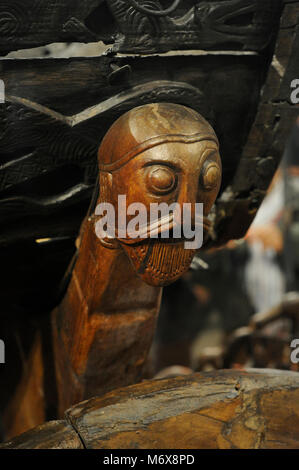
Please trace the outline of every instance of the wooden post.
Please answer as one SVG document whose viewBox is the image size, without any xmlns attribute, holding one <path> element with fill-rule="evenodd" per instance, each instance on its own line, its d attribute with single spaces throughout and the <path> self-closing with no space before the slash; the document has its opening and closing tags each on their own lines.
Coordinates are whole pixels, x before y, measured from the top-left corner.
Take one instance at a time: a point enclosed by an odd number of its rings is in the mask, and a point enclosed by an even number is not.
<svg viewBox="0 0 299 470">
<path fill-rule="evenodd" d="M 115 239 L 102 237 L 96 234 L 96 224 L 99 219 L 94 213 L 84 221 L 81 229 L 79 253 L 65 297 L 52 314 L 54 357 L 58 398 L 58 417 L 62 416 L 67 408 L 82 400 L 107 392 L 117 387 L 135 383 L 142 379 L 155 328 L 163 286 L 175 281 L 188 270 L 197 248 L 185 249 L 186 240 L 182 229 L 180 238 L 174 238 L 175 229 L 183 226 L 183 216 L 187 207 L 192 227 L 207 234 L 210 226 L 208 215 L 216 199 L 221 184 L 221 164 L 217 137 L 208 122 L 192 109 L 176 104 L 162 103 L 141 106 L 130 111 L 118 119 L 106 134 L 99 149 L 100 191 L 98 203 L 109 203 L 114 208 L 117 221 Z M 38 405 L 36 399 L 43 389 L 41 347 L 38 343 L 26 376 L 22 382 L 24 401 L 25 416 L 19 402 L 10 409 L 10 436 L 19 433 L 35 424 L 40 424 L 46 404 L 42 398 Z M 176 204 L 181 211 L 168 214 L 166 227 L 164 218 L 160 214 L 154 222 L 148 217 L 144 235 L 136 239 L 128 235 L 121 235 L 119 217 L 126 216 L 130 205 L 142 203 L 149 217 L 152 203 Z M 200 220 L 196 218 L 195 203 L 203 203 L 203 214 Z M 125 197 L 125 206 L 119 206 L 119 196 Z M 157 236 L 153 238 L 148 236 L 154 229 Z M 133 219 L 132 215 L 126 219 L 126 226 Z M 12 418 L 17 407 L 17 419 Z"/>
</svg>

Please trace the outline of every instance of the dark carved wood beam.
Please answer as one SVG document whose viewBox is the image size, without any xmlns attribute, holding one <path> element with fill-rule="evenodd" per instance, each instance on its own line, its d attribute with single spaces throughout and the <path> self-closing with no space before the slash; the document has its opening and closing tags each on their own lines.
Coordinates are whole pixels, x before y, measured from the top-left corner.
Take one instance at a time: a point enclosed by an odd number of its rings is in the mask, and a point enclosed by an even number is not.
<svg viewBox="0 0 299 470">
<path fill-rule="evenodd" d="M 145 7 L 143 0 L 91 0 L 77 1 L 61 0 L 58 4 L 52 0 L 7 0 L 0 3 L 0 52 L 4 54 L 14 50 L 35 47 L 55 42 L 90 42 L 103 41 L 107 44 L 112 44 L 115 52 L 141 53 L 165 52 L 170 50 L 187 49 L 206 49 L 263 51 L 269 44 L 275 34 L 275 25 L 279 19 L 281 0 L 245 0 L 175 1 L 171 3 L 159 0 L 151 0 L 152 8 Z"/>
<path fill-rule="evenodd" d="M 281 19 L 279 32 L 274 53 L 263 89 L 257 111 L 256 117 L 243 150 L 238 169 L 232 182 L 217 203 L 217 220 L 216 224 L 219 244 L 234 238 L 240 238 L 244 236 L 256 214 L 275 171 L 282 157 L 288 137 L 298 115 L 298 106 L 291 103 L 291 82 L 298 74 L 299 38 L 299 2 L 294 0 L 285 3 Z"/>
</svg>

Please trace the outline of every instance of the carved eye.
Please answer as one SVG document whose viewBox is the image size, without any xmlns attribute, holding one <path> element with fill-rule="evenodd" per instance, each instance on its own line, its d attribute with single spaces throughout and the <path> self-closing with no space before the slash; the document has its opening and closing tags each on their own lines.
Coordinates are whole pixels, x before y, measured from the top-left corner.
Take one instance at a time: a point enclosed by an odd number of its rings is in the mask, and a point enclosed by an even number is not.
<svg viewBox="0 0 299 470">
<path fill-rule="evenodd" d="M 219 183 L 221 176 L 220 168 L 219 167 L 216 162 L 206 162 L 203 168 L 202 177 L 201 175 L 201 180 L 203 187 L 207 190 L 211 190 L 215 188 Z"/>
<path fill-rule="evenodd" d="M 149 172 L 148 177 L 148 184 L 150 189 L 155 192 L 159 194 L 163 194 L 167 193 L 171 191 L 175 188 L 176 182 L 176 176 L 174 172 L 170 169 L 165 167 L 165 168 L 159 167 L 161 168 L 156 167 Z"/>
</svg>

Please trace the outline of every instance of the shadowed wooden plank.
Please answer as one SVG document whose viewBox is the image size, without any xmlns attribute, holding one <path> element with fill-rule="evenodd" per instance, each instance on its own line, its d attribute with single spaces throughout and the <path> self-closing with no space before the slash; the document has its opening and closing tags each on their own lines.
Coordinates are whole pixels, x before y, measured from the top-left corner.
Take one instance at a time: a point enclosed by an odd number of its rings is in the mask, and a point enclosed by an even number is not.
<svg viewBox="0 0 299 470">
<path fill-rule="evenodd" d="M 291 89 L 291 83 L 296 75 L 299 44 L 299 1 L 290 2 L 286 1 L 282 13 L 279 33 L 277 38 L 274 52 L 265 83 L 261 92 L 260 100 L 255 119 L 248 136 L 247 141 L 243 148 L 241 160 L 231 185 L 218 203 L 217 219 L 219 244 L 234 238 L 243 238 L 255 216 L 282 156 L 289 135 L 298 115 L 298 107 L 293 105 L 290 101 Z"/>
<path fill-rule="evenodd" d="M 83 445 L 77 434 L 71 426 L 64 421 L 53 421 L 37 427 L 6 443 L 1 446 L 0 447 L 4 449 L 82 449 Z"/>
<path fill-rule="evenodd" d="M 161 51 L 184 49 L 221 49 L 262 51 L 267 47 L 275 31 L 274 27 L 280 14 L 280 0 L 229 0 L 203 2 L 199 0 L 175 0 L 174 8 L 168 9 L 169 2 L 154 0 L 150 1 L 151 7 L 144 9 L 142 2 L 131 0 L 93 0 L 75 1 L 61 0 L 57 2 L 53 0 L 5 0 L 0 3 L 0 51 L 4 53 L 18 49 L 38 46 L 56 42 L 90 42 L 103 41 L 107 44 L 114 44 L 114 51 L 151 53 Z"/>
</svg>

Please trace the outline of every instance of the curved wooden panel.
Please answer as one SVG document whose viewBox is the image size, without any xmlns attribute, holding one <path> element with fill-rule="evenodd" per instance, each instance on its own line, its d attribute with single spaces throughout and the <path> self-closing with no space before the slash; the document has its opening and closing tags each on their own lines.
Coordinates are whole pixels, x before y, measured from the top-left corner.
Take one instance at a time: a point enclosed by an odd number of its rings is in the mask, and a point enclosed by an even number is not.
<svg viewBox="0 0 299 470">
<path fill-rule="evenodd" d="M 299 373 L 271 370 L 228 371 L 198 374 L 187 377 L 149 381 L 136 385 L 116 390 L 102 397 L 91 399 L 75 406 L 66 412 L 66 419 L 78 433 L 86 449 L 232 449 L 239 448 L 244 449 L 299 448 Z M 49 423 L 42 427 L 24 434 L 0 447 L 5 448 L 45 448 L 46 443 L 41 441 L 48 439 L 49 448 L 55 448 L 55 424 Z"/>
</svg>

